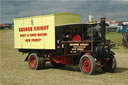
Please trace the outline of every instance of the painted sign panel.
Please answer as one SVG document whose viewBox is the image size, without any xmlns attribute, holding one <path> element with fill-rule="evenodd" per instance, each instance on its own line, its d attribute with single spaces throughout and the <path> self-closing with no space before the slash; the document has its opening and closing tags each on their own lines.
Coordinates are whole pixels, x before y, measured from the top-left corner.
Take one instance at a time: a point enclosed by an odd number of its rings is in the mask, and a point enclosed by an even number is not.
<svg viewBox="0 0 128 85">
<path fill-rule="evenodd" d="M 54 50 L 56 45 L 55 44 L 55 26 L 59 25 L 75 23 L 79 23 L 80 21 L 80 16 L 76 14 L 60 13 L 61 14 L 57 13 L 59 14 L 54 14 L 44 15 L 28 17 L 22 18 L 18 18 L 14 19 L 14 44 L 15 48 L 26 49 L 47 49 Z M 68 18 L 63 18 L 66 17 Z"/>
</svg>

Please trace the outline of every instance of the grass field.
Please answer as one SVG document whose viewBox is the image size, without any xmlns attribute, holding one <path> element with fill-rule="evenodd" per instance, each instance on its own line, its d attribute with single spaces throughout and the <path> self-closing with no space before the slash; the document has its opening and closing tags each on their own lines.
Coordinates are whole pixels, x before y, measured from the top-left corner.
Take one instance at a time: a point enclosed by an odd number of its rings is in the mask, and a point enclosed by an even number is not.
<svg viewBox="0 0 128 85">
<path fill-rule="evenodd" d="M 128 49 L 122 47 L 121 44 L 121 38 L 120 34 L 114 33 L 109 33 L 107 36 L 107 38 L 117 43 L 117 47 L 116 49 L 112 49 L 116 52 L 117 66 L 117 68 L 115 72 L 116 73 L 104 73 L 100 68 L 96 69 L 96 73 L 93 75 L 85 75 L 78 70 L 77 71 L 73 68 L 75 67 L 67 66 L 66 67 L 59 69 L 60 68 L 55 68 L 51 65 L 49 64 L 48 63 L 47 68 L 39 70 L 31 70 L 28 66 L 27 62 L 24 62 L 26 55 L 22 55 L 22 53 L 19 53 L 17 49 L 14 49 L 14 40 L 13 35 L 14 37 L 13 30 L 0 30 L 0 71 L 0 85 L 128 85 Z"/>
<path fill-rule="evenodd" d="M 122 34 L 115 32 L 108 32 L 106 36 L 107 38 L 108 39 L 115 43 L 116 43 L 115 48 L 111 50 L 113 50 L 115 52 L 123 53 L 127 53 L 128 52 L 128 48 L 123 47 L 122 42 Z"/>
<path fill-rule="evenodd" d="M 115 32 L 108 32 L 106 36 L 107 38 L 108 39 L 109 39 L 115 42 L 117 46 L 122 46 L 122 34 Z"/>
</svg>

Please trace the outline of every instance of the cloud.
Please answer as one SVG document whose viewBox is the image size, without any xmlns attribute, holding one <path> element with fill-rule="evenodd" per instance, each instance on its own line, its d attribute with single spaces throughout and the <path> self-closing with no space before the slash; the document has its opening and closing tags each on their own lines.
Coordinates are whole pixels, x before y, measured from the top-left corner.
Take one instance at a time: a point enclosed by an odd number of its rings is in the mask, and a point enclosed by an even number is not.
<svg viewBox="0 0 128 85">
<path fill-rule="evenodd" d="M 73 9 L 78 8 L 79 8 L 79 7 L 82 2 L 86 2 L 84 1 L 78 1 L 72 2 L 72 0 L 42 0 L 44 1 L 40 0 L 3 0 L 1 6 L 1 11 L 0 16 L 7 16 L 2 18 L 3 22 L 4 20 L 7 21 L 11 21 L 7 19 L 9 18 L 6 18 L 8 16 L 12 17 L 11 16 L 13 15 L 14 17 L 11 18 L 18 17 L 31 16 L 35 15 L 46 14 L 50 13 L 63 12 L 71 12 L 76 11 Z"/>
<path fill-rule="evenodd" d="M 128 0 L 111 0 L 114 1 L 123 2 L 127 2 Z"/>
<path fill-rule="evenodd" d="M 127 4 L 128 6 L 128 0 L 112 0 L 111 2 L 114 4 Z"/>
<path fill-rule="evenodd" d="M 89 14 L 93 15 L 96 19 L 104 16 L 108 18 L 111 17 L 116 18 L 114 19 L 121 17 L 126 17 L 126 16 L 128 13 L 124 11 L 128 11 L 127 10 L 128 3 L 123 3 L 127 0 L 2 0 L 0 4 L 0 19 L 2 19 L 0 23 L 8 23 L 12 22 L 13 18 L 20 17 L 31 16 L 45 14 L 60 12 L 70 12 L 77 13 L 81 15 L 81 20 L 87 19 L 87 18 Z"/>
</svg>

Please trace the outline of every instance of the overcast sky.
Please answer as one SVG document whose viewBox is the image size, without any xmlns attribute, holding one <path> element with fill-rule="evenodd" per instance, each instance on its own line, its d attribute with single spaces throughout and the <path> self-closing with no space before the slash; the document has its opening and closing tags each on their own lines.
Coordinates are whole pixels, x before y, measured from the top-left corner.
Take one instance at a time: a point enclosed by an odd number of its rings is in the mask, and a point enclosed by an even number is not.
<svg viewBox="0 0 128 85">
<path fill-rule="evenodd" d="M 88 15 L 92 15 L 97 21 L 100 17 L 106 17 L 107 19 L 111 18 L 115 20 L 128 20 L 128 0 L 0 0 L 0 24 L 3 23 L 11 23 L 13 22 L 13 18 L 20 17 L 31 16 L 45 14 L 53 13 L 64 12 L 71 12 L 76 13 L 81 15 L 81 21 L 86 20 L 88 16 Z"/>
</svg>

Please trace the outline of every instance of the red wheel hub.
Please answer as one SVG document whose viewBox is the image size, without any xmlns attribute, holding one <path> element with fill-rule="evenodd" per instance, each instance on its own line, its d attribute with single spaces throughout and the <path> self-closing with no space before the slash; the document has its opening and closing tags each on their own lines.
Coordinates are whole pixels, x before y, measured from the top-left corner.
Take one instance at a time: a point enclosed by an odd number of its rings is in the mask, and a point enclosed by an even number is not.
<svg viewBox="0 0 128 85">
<path fill-rule="evenodd" d="M 89 72 L 91 68 L 91 64 L 89 59 L 87 58 L 83 58 L 81 64 L 81 66 L 84 72 Z"/>
<path fill-rule="evenodd" d="M 30 56 L 29 63 L 31 68 L 35 68 L 37 63 L 36 64 L 36 60 L 35 56 Z"/>
</svg>

